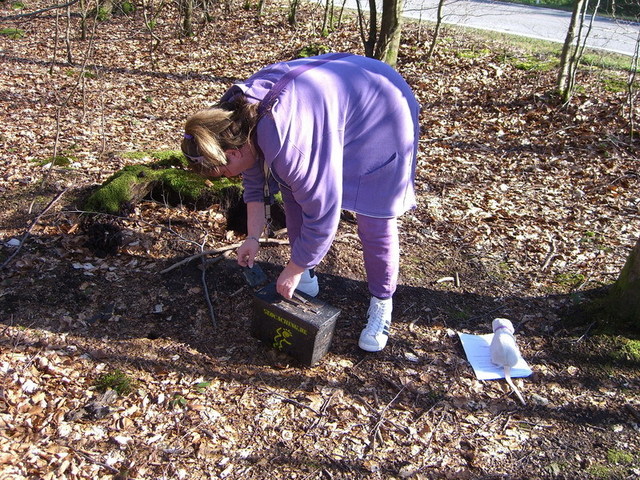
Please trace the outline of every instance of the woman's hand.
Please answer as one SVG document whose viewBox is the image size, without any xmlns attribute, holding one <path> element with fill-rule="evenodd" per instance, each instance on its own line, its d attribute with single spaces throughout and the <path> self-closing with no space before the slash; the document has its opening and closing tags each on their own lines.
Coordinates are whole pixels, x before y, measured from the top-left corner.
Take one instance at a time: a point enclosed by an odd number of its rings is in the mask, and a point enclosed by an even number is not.
<svg viewBox="0 0 640 480">
<path fill-rule="evenodd" d="M 279 294 L 288 299 L 291 299 L 294 291 L 299 284 L 301 276 L 305 269 L 290 261 L 283 270 L 278 278 L 276 285 L 276 289 Z"/>
<path fill-rule="evenodd" d="M 253 267 L 254 261 L 259 249 L 259 240 L 255 237 L 247 237 L 241 246 L 237 249 L 237 260 L 238 264 L 244 267 Z"/>
<path fill-rule="evenodd" d="M 265 223 L 265 211 L 263 202 L 247 202 L 247 236 L 244 242 L 237 250 L 237 261 L 239 265 L 246 267 L 253 267 L 255 258 L 259 249 L 259 238 L 263 231 Z"/>
</svg>

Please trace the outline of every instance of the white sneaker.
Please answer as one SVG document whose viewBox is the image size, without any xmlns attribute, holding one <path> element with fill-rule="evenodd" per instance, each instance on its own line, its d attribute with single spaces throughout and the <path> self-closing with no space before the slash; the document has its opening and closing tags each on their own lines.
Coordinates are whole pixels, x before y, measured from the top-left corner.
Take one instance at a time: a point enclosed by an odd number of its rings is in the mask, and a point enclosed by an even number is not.
<svg viewBox="0 0 640 480">
<path fill-rule="evenodd" d="M 383 350 L 386 346 L 390 330 L 392 307 L 392 298 L 382 300 L 372 296 L 368 312 L 368 318 L 366 326 L 361 333 L 359 340 L 359 347 L 363 350 L 370 352 L 377 352 Z"/>
<path fill-rule="evenodd" d="M 306 269 L 303 273 L 299 283 L 296 289 L 312 297 L 318 296 L 319 291 L 319 287 L 318 278 L 312 270 L 313 269 Z"/>
</svg>

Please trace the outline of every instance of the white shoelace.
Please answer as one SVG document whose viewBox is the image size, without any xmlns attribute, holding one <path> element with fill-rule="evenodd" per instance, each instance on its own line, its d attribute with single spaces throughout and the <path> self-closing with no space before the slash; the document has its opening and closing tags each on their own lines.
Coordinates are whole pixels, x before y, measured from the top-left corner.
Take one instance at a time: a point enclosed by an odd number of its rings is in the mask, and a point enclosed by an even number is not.
<svg viewBox="0 0 640 480">
<path fill-rule="evenodd" d="M 368 322 L 365 330 L 374 336 L 389 330 L 390 323 L 390 318 L 387 312 L 388 308 L 387 309 L 388 304 L 384 302 L 376 302 L 369 307 L 368 314 Z"/>
</svg>

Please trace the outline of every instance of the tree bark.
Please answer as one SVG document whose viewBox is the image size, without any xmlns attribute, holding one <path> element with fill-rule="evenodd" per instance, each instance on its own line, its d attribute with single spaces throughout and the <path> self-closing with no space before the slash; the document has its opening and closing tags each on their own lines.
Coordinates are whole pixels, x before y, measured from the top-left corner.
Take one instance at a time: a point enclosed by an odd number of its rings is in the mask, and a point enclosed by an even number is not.
<svg viewBox="0 0 640 480">
<path fill-rule="evenodd" d="M 439 37 L 440 30 L 442 25 L 443 17 L 443 13 L 445 0 L 439 0 L 438 2 L 436 24 L 434 33 L 426 59 L 430 61 L 433 56 Z"/>
<path fill-rule="evenodd" d="M 613 286 L 609 294 L 609 300 L 608 304 L 611 321 L 623 327 L 631 327 L 635 330 L 640 330 L 640 238 L 630 253 L 617 281 Z"/>
<path fill-rule="evenodd" d="M 558 90 L 564 99 L 569 93 L 572 87 L 571 82 L 571 71 L 574 46 L 577 32 L 579 29 L 583 11 L 587 0 L 575 0 L 571 20 L 563 46 L 560 61 L 559 72 L 557 82 Z"/>
<path fill-rule="evenodd" d="M 181 6 L 182 13 L 183 17 L 182 28 L 182 35 L 185 37 L 189 37 L 193 36 L 194 31 L 193 30 L 193 0 L 183 0 Z"/>
<path fill-rule="evenodd" d="M 402 0 L 383 0 L 383 7 L 380 31 L 376 47 L 375 58 L 383 61 L 395 67 L 397 60 L 401 34 L 401 28 Z"/>
<path fill-rule="evenodd" d="M 559 73 L 557 81 L 558 90 L 565 104 L 570 100 L 574 90 L 577 71 L 579 63 L 583 55 L 586 45 L 586 41 L 591 31 L 594 19 L 600 6 L 600 0 L 596 0 L 588 25 L 585 20 L 589 4 L 589 0 L 575 0 L 574 8 L 570 24 L 561 55 Z"/>
</svg>

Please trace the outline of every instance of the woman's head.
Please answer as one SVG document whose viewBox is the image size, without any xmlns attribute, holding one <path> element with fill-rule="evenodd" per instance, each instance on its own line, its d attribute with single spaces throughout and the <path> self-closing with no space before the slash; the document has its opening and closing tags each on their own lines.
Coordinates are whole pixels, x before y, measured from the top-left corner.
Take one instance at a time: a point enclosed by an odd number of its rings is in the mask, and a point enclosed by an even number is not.
<svg viewBox="0 0 640 480">
<path fill-rule="evenodd" d="M 243 95 L 237 95 L 231 101 L 221 103 L 212 108 L 200 111 L 188 118 L 185 127 L 185 132 L 181 147 L 184 154 L 198 169 L 206 171 L 218 171 L 220 167 L 227 164 L 227 150 L 236 150 L 247 144 L 257 120 L 257 104 L 250 104 Z"/>
</svg>

